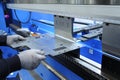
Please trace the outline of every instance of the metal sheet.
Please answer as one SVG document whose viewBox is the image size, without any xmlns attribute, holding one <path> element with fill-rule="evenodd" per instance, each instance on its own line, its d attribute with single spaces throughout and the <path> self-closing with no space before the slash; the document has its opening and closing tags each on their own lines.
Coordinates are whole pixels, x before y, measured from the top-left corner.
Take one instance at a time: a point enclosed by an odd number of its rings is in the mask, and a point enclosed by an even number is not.
<svg viewBox="0 0 120 80">
<path fill-rule="evenodd" d="M 7 4 L 7 7 L 10 9 L 17 9 L 29 11 L 34 11 L 38 12 L 51 14 L 65 16 L 72 17 L 88 19 L 96 20 L 110 23 L 115 23 L 120 24 L 120 15 L 119 15 L 120 13 L 119 8 L 120 10 L 120 6 L 116 5 L 117 6 L 106 5 L 108 6 L 102 5 L 73 5 L 57 4 Z"/>
<path fill-rule="evenodd" d="M 103 49 L 102 47 L 103 51 L 104 51 L 108 53 L 116 56 L 120 58 L 120 36 L 119 38 L 120 34 L 120 25 L 112 24 L 104 24 L 103 29 L 102 41 L 102 45 Z"/>
<path fill-rule="evenodd" d="M 49 3 L 50 4 L 57 3 L 58 0 L 14 0 L 15 3 L 38 3 L 36 4 L 41 3 Z"/>
<path fill-rule="evenodd" d="M 118 0 L 60 0 L 60 2 L 58 3 L 65 4 L 71 4 L 84 5 L 105 5 L 118 4 L 118 2 L 117 4 Z M 117 1 L 117 2 L 116 3 L 116 1 Z"/>
<path fill-rule="evenodd" d="M 97 32 L 91 33 L 83 35 L 81 36 L 88 39 L 91 39 L 97 37 L 102 34 L 102 30 L 101 32 L 99 31 Z"/>
<path fill-rule="evenodd" d="M 46 52 L 44 53 L 47 55 L 49 55 L 49 54 L 53 56 L 68 52 L 79 48 L 83 45 L 80 45 L 80 44 L 73 42 L 71 42 L 67 40 L 57 37 L 50 36 L 49 34 L 43 34 L 41 38 L 29 37 L 28 37 L 26 41 L 15 42 L 15 43 L 10 46 L 14 48 L 21 46 L 27 46 L 32 49 L 37 49 L 41 50 L 41 49 Z M 63 48 L 64 47 L 66 48 Z"/>
<path fill-rule="evenodd" d="M 74 42 L 73 35 L 72 37 L 73 33 L 73 23 L 74 19 L 69 17 L 59 16 L 54 16 L 54 20 L 55 34 L 56 36 L 62 38 L 66 39 L 72 42 Z M 58 40 L 58 42 L 59 42 L 59 41 Z"/>
<path fill-rule="evenodd" d="M 120 1 L 118 0 L 14 0 L 15 3 L 34 3 L 39 4 L 37 3 L 41 4 L 39 3 L 50 4 L 57 4 L 55 3 L 60 4 L 71 4 L 84 5 L 114 5 L 112 4 L 116 5 L 114 4 L 120 4 Z"/>
</svg>

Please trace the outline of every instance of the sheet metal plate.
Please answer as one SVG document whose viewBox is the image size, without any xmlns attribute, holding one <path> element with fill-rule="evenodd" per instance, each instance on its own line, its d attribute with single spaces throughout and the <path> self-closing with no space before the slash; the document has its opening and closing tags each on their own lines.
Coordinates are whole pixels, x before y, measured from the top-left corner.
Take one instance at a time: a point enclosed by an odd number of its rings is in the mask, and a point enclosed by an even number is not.
<svg viewBox="0 0 120 80">
<path fill-rule="evenodd" d="M 45 34 L 43 35 L 39 38 L 32 37 L 28 37 L 25 41 L 22 41 L 16 42 L 10 46 L 13 48 L 15 48 L 21 46 L 26 46 L 32 49 L 37 49 L 42 50 L 46 53 L 44 54 L 47 55 L 49 54 L 53 56 L 68 52 L 79 48 L 83 45 L 80 44 L 75 42 L 71 42 L 67 40 L 60 38 L 52 36 L 48 34 Z"/>
</svg>

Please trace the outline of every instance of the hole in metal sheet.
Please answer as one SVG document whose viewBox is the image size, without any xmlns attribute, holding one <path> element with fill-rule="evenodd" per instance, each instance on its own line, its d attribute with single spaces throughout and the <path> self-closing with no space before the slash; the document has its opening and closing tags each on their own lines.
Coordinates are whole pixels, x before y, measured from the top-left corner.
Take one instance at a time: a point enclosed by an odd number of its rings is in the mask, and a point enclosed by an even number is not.
<svg viewBox="0 0 120 80">
<path fill-rule="evenodd" d="M 63 46 L 58 48 L 52 49 L 55 51 L 57 51 L 62 50 L 67 48 Z"/>
</svg>

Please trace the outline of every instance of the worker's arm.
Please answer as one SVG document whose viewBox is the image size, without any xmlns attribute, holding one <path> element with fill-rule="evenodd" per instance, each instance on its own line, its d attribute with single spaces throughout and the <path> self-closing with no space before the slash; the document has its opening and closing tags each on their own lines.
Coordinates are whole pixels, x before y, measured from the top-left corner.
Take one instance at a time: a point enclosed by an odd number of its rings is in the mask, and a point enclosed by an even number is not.
<svg viewBox="0 0 120 80">
<path fill-rule="evenodd" d="M 6 39 L 7 41 L 7 36 L 3 35 L 0 35 L 0 46 L 2 46 L 7 45 L 6 41 L 7 43 Z"/>
<path fill-rule="evenodd" d="M 21 37 L 23 36 L 17 35 L 10 35 L 8 36 L 4 35 L 0 35 L 0 46 L 3 46 L 10 45 L 17 41 L 21 40 L 25 40 L 25 38 Z"/>
<path fill-rule="evenodd" d="M 21 69 L 21 65 L 20 60 L 18 56 L 16 56 L 6 59 L 1 59 L 0 62 L 0 79 L 1 79 L 5 78 L 8 74 L 14 71 Z"/>
<path fill-rule="evenodd" d="M 35 69 L 40 63 L 42 59 L 43 61 L 45 58 L 44 52 L 43 51 L 37 50 L 31 49 L 33 50 L 27 50 L 19 53 L 18 56 L 16 56 L 6 59 L 1 59 L 0 62 L 0 80 L 4 78 L 10 73 L 17 70 L 22 69 L 20 68 L 31 70 Z"/>
</svg>

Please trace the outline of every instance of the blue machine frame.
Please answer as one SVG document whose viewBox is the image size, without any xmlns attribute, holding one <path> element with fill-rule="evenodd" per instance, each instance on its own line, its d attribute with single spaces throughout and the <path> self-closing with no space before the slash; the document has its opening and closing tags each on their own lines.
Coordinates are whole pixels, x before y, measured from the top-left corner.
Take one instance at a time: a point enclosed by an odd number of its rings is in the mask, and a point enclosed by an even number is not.
<svg viewBox="0 0 120 80">
<path fill-rule="evenodd" d="M 1 1 L 0 4 L 0 30 L 8 31 L 7 30 L 5 20 L 3 8 Z"/>
</svg>

